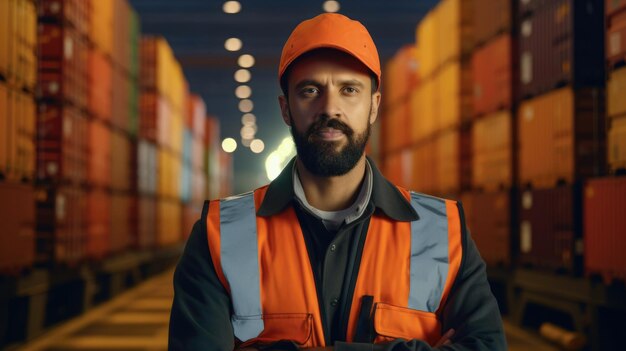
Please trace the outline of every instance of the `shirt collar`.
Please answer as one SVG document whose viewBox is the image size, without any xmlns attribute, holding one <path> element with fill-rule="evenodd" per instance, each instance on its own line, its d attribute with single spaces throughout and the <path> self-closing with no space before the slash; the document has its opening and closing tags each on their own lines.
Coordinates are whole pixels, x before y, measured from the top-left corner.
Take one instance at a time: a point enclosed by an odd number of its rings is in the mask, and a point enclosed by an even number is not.
<svg viewBox="0 0 626 351">
<path fill-rule="evenodd" d="M 381 210 L 387 216 L 398 221 L 414 221 L 419 219 L 419 216 L 408 200 L 404 197 L 396 187 L 383 177 L 371 159 L 367 156 L 367 161 L 371 167 L 372 183 L 371 201 L 376 208 Z M 270 183 L 263 201 L 256 215 L 264 217 L 275 215 L 284 210 L 295 198 L 293 178 L 293 168 L 295 165 L 296 156 L 287 165 L 276 179 Z"/>
</svg>

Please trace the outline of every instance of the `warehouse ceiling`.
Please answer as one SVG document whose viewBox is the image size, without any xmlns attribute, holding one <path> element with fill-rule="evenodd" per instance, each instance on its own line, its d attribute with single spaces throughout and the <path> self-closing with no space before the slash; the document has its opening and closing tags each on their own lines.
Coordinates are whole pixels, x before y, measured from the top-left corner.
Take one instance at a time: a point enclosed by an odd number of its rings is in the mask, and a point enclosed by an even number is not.
<svg viewBox="0 0 626 351">
<path fill-rule="evenodd" d="M 255 57 L 255 64 L 250 70 L 252 79 L 247 83 L 252 89 L 253 112 L 256 116 L 258 128 L 256 137 L 264 141 L 266 150 L 256 155 L 250 149 L 240 145 L 234 153 L 235 181 L 235 192 L 243 192 L 266 183 L 264 164 L 268 154 L 279 146 L 281 140 L 290 134 L 280 118 L 277 100 L 280 90 L 277 82 L 276 73 L 282 47 L 292 29 L 301 21 L 323 12 L 324 0 L 295 1 L 291 0 L 242 0 L 240 13 L 228 14 L 223 11 L 225 1 L 205 0 L 129 0 L 140 16 L 143 34 L 162 34 L 173 48 L 176 56 L 182 64 L 191 89 L 205 99 L 209 113 L 218 117 L 221 122 L 221 138 L 232 137 L 239 141 L 242 115 L 238 106 L 239 100 L 235 95 L 235 90 L 240 84 L 235 81 L 234 74 L 239 69 L 238 60 L 240 55 L 249 54 Z M 439 0 L 338 0 L 340 8 L 338 12 L 360 21 L 368 28 L 376 43 L 383 63 L 405 44 L 414 42 L 416 24 Z M 242 43 L 241 50 L 234 52 L 226 51 L 224 44 L 228 38 L 239 38 Z"/>
</svg>

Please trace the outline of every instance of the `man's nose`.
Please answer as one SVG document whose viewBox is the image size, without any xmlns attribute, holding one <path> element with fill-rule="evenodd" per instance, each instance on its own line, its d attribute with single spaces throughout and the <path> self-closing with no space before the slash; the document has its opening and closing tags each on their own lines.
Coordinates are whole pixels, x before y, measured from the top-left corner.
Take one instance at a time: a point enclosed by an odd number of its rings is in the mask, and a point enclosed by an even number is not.
<svg viewBox="0 0 626 351">
<path fill-rule="evenodd" d="M 320 114 L 327 116 L 329 118 L 339 118 L 343 115 L 340 107 L 340 101 L 339 97 L 337 93 L 330 92 L 327 90 L 322 97 L 321 105 Z"/>
</svg>

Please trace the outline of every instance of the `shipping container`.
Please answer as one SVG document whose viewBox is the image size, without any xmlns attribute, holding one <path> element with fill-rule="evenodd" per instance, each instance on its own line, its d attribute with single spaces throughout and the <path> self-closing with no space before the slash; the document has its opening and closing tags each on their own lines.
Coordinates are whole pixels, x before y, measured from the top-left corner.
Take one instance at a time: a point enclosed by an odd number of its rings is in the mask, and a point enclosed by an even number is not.
<svg viewBox="0 0 626 351">
<path fill-rule="evenodd" d="M 113 90 L 112 69 L 111 62 L 104 53 L 94 48 L 89 50 L 89 77 L 90 81 L 89 110 L 93 117 L 103 120 L 110 121 L 112 117 L 112 94 Z M 115 89 L 119 89 L 116 85 Z"/>
<path fill-rule="evenodd" d="M 35 146 L 34 141 L 36 124 L 35 120 L 36 116 L 34 99 L 32 95 L 21 90 L 12 89 L 0 82 L 0 175 L 6 179 L 18 181 L 34 179 L 35 157 Z"/>
<path fill-rule="evenodd" d="M 88 108 L 90 94 L 89 90 L 90 86 L 88 73 L 89 63 L 89 52 L 87 43 L 73 27 L 49 23 L 40 22 L 38 26 L 38 77 L 37 90 L 38 96 L 44 99 L 59 102 L 68 102 L 79 108 Z"/>
<path fill-rule="evenodd" d="M 488 266 L 499 267 L 508 267 L 511 263 L 511 195 L 509 190 L 494 192 L 466 192 L 461 195 L 467 227 L 483 259 Z"/>
<path fill-rule="evenodd" d="M 388 105 L 383 107 L 381 120 L 382 126 L 382 149 L 385 153 L 397 151 L 403 148 L 408 147 L 411 143 L 411 131 L 413 128 L 413 119 L 409 112 L 411 111 L 409 101 L 397 101 L 394 105 Z"/>
<path fill-rule="evenodd" d="M 112 171 L 111 169 L 112 165 L 111 142 L 111 129 L 100 120 L 92 119 L 89 121 L 88 160 L 88 170 L 87 183 L 92 186 L 111 188 Z"/>
<path fill-rule="evenodd" d="M 519 99 L 525 99 L 539 95 L 565 85 L 570 85 L 575 88 L 588 87 L 602 87 L 605 83 L 604 60 L 604 23 L 603 4 L 602 0 L 559 0 L 557 1 L 543 1 L 530 16 L 523 18 L 520 24 L 520 82 Z"/>
<path fill-rule="evenodd" d="M 157 165 L 157 148 L 154 143 L 140 139 L 138 142 L 137 152 L 138 156 L 137 173 L 138 177 L 137 180 L 138 192 L 142 195 L 155 195 L 157 191 L 157 170 L 159 169 Z"/>
<path fill-rule="evenodd" d="M 512 43 L 510 34 L 502 34 L 475 51 L 472 57 L 472 70 L 474 86 L 473 103 L 473 111 L 475 116 L 479 116 L 511 107 L 513 83 Z"/>
<path fill-rule="evenodd" d="M 171 246 L 178 243 L 182 240 L 182 206 L 178 200 L 160 199 L 157 202 L 157 232 L 156 243 L 158 247 L 164 247 Z"/>
<path fill-rule="evenodd" d="M 435 77 L 435 88 L 434 92 L 437 96 L 439 100 L 437 104 L 440 112 L 436 113 L 439 120 L 436 125 L 436 130 L 444 130 L 459 126 L 462 122 L 470 120 L 473 115 L 473 88 L 471 62 L 467 61 L 453 61 L 442 67 Z"/>
<path fill-rule="evenodd" d="M 32 185 L 2 182 L 0 185 L 0 202 L 0 221 L 2 224 L 2 229 L 0 232 L 0 274 L 13 274 L 18 275 L 24 268 L 28 268 L 33 265 L 35 258 L 35 204 L 34 189 Z"/>
<path fill-rule="evenodd" d="M 91 20 L 94 15 L 92 13 L 91 2 L 82 0 L 38 0 L 38 15 L 41 20 L 49 22 L 52 21 L 58 24 L 68 24 L 74 27 L 83 37 L 90 37 Z"/>
<path fill-rule="evenodd" d="M 179 157 L 171 151 L 165 148 L 159 147 L 157 152 L 158 156 L 157 191 L 157 195 L 170 199 L 180 199 L 180 184 L 182 168 L 182 163 L 180 157 Z"/>
<path fill-rule="evenodd" d="M 224 198 L 233 195 L 233 185 L 234 174 L 233 161 L 232 154 L 219 151 L 219 174 L 220 178 L 219 193 L 219 198 Z"/>
<path fill-rule="evenodd" d="M 499 189 L 506 189 L 511 187 L 513 178 L 513 130 L 512 132 L 513 121 L 511 113 L 508 109 L 484 117 L 474 122 L 472 129 L 473 146 L 472 181 L 473 188 L 483 189 L 491 191 Z"/>
<path fill-rule="evenodd" d="M 626 232 L 626 217 L 623 210 L 626 206 L 626 177 L 617 177 L 615 178 L 603 178 L 590 180 L 585 187 L 584 209 L 585 247 L 585 271 L 587 275 L 597 274 L 601 275 L 607 284 L 616 279 L 626 282 L 626 242 L 623 237 Z"/>
<path fill-rule="evenodd" d="M 602 89 L 591 88 L 574 91 L 570 88 L 563 88 L 523 103 L 519 108 L 517 121 L 519 137 L 519 180 L 522 185 L 532 184 L 536 188 L 550 188 L 561 182 L 570 184 L 579 179 L 601 175 L 605 170 L 606 150 L 604 104 L 604 94 Z"/>
<path fill-rule="evenodd" d="M 474 39 L 476 44 L 480 46 L 489 41 L 494 37 L 502 33 L 509 33 L 512 28 L 512 13 L 513 0 L 474 0 L 474 15 L 473 19 L 474 27 Z"/>
<path fill-rule="evenodd" d="M 417 88 L 412 91 L 410 98 L 409 117 L 411 124 L 409 140 L 409 144 L 414 144 L 419 143 L 432 135 L 435 131 L 439 129 L 440 117 L 440 109 L 439 107 L 441 99 L 437 92 L 438 80 L 427 80 L 421 82 Z"/>
<path fill-rule="evenodd" d="M 37 157 L 37 179 L 42 182 L 64 182 L 68 181 L 76 184 L 85 182 L 87 175 L 88 158 L 87 149 L 87 139 L 89 127 L 87 120 L 81 111 L 69 105 L 64 105 L 40 103 L 38 107 L 36 151 Z"/>
<path fill-rule="evenodd" d="M 113 9 L 114 1 L 90 0 L 93 15 L 91 21 L 91 27 L 90 36 L 96 48 L 97 48 L 106 56 L 110 58 L 112 53 L 113 41 L 114 34 L 113 27 L 113 16 L 114 14 Z"/>
<path fill-rule="evenodd" d="M 25 89 L 31 92 L 35 90 L 37 65 L 36 54 L 37 32 L 37 16 L 34 2 L 27 0 L 8 0 L 0 2 L 0 76 L 11 85 L 20 89 Z"/>
<path fill-rule="evenodd" d="M 626 10 L 625 10 L 607 19 L 608 24 L 607 39 L 606 46 L 607 44 L 607 54 L 606 52 L 607 59 L 612 66 L 623 65 L 626 61 Z"/>
<path fill-rule="evenodd" d="M 420 58 L 420 77 L 427 79 L 440 67 L 451 61 L 455 61 L 468 54 L 474 46 L 473 27 L 473 12 L 474 0 L 443 0 L 428 14 L 424 18 L 417 27 L 416 36 Z"/>
<path fill-rule="evenodd" d="M 383 173 L 386 178 L 394 184 L 409 189 L 411 187 L 415 173 L 413 167 L 413 159 L 414 153 L 412 149 L 406 149 L 386 154 L 383 164 Z"/>
<path fill-rule="evenodd" d="M 562 186 L 557 188 L 547 189 L 530 189 L 522 192 L 520 201 L 520 226 L 519 259 L 521 264 L 539 269 L 543 269 L 578 274 L 581 268 L 583 248 L 581 221 L 582 209 L 580 190 L 579 186 Z"/>
<path fill-rule="evenodd" d="M 409 188 L 424 193 L 432 194 L 438 192 L 439 176 L 439 159 L 437 151 L 437 139 L 430 139 L 420 144 L 415 148 L 413 150 L 413 168 L 409 184 L 410 184 Z"/>
<path fill-rule="evenodd" d="M 194 224 L 200 219 L 202 211 L 202 204 L 198 205 L 192 204 L 188 204 L 183 206 L 182 220 L 182 224 L 181 228 L 184 241 L 189 237 L 192 231 Z"/>
<path fill-rule="evenodd" d="M 194 137 L 192 141 L 192 168 L 198 170 L 204 169 L 205 160 L 206 156 L 206 152 L 203 140 L 198 137 Z"/>
<path fill-rule="evenodd" d="M 132 149 L 130 140 L 127 135 L 116 130 L 111 130 L 111 189 L 122 191 L 129 191 L 134 183 L 133 170 L 137 165 L 133 163 L 134 157 L 132 155 L 138 151 Z"/>
<path fill-rule="evenodd" d="M 111 195 L 111 216 L 110 253 L 114 254 L 122 252 L 129 248 L 136 235 L 132 230 L 132 196 L 124 193 L 113 192 Z"/>
<path fill-rule="evenodd" d="M 605 11 L 608 17 L 620 11 L 626 10 L 626 0 L 605 0 L 606 2 L 606 6 Z"/>
<path fill-rule="evenodd" d="M 623 115 L 626 115 L 626 98 L 624 98 L 624 92 L 626 92 L 626 67 L 611 72 L 607 85 L 607 116 L 612 117 Z"/>
<path fill-rule="evenodd" d="M 86 194 L 87 198 L 86 232 L 87 233 L 86 244 L 86 254 L 89 259 L 97 261 L 107 256 L 110 252 L 111 248 L 112 222 L 112 201 L 110 191 L 100 188 L 93 188 Z"/>
<path fill-rule="evenodd" d="M 180 188 L 179 198 L 184 204 L 188 204 L 191 200 L 192 195 L 193 175 L 192 169 L 190 164 L 183 161 L 181 169 L 179 183 L 180 181 L 179 190 Z"/>
<path fill-rule="evenodd" d="M 207 116 L 205 146 L 205 165 L 204 170 L 208 177 L 207 191 L 208 193 L 208 199 L 215 199 L 219 197 L 219 192 L 221 179 L 220 172 L 220 159 L 219 155 L 221 151 L 220 120 L 213 116 Z"/>
<path fill-rule="evenodd" d="M 609 165 L 611 172 L 615 173 L 619 172 L 624 173 L 626 170 L 626 115 L 619 118 L 613 118 L 610 122 L 610 127 L 608 133 L 608 155 Z"/>
<path fill-rule="evenodd" d="M 150 141 L 155 142 L 161 145 L 170 145 L 170 137 L 171 130 L 170 126 L 172 117 L 170 105 L 165 98 L 158 94 L 153 92 L 147 92 L 145 91 L 141 93 L 140 114 L 140 125 L 139 136 Z"/>
<path fill-rule="evenodd" d="M 437 167 L 436 189 L 435 194 L 443 197 L 458 193 L 469 188 L 471 184 L 472 174 L 471 168 L 472 162 L 472 154 L 471 131 L 463 129 L 454 129 L 443 133 L 438 136 L 436 140 L 436 163 L 432 165 L 426 164 L 425 170 L 433 167 Z"/>
<path fill-rule="evenodd" d="M 206 200 L 208 200 L 207 195 L 207 177 L 206 173 L 201 170 L 192 170 L 192 185 L 191 202 L 192 204 L 201 205 Z"/>
<path fill-rule="evenodd" d="M 404 103 L 408 98 L 411 92 L 419 83 L 419 78 L 418 69 L 419 67 L 417 47 L 414 45 L 406 45 L 397 51 L 391 59 L 389 59 L 385 66 L 385 70 L 383 75 L 384 79 L 382 86 L 384 91 L 383 106 L 392 107 L 399 103 Z"/>
<path fill-rule="evenodd" d="M 71 185 L 61 185 L 59 186 L 38 186 L 36 190 L 36 255 L 36 262 L 42 265 L 52 265 L 75 266 L 84 259 L 88 242 L 85 211 L 88 207 L 87 199 L 82 187 Z"/>
<path fill-rule="evenodd" d="M 138 228 L 136 246 L 137 249 L 146 249 L 153 248 L 155 244 L 157 229 L 157 211 L 156 207 L 157 201 L 153 196 L 139 196 L 138 203 Z"/>
</svg>

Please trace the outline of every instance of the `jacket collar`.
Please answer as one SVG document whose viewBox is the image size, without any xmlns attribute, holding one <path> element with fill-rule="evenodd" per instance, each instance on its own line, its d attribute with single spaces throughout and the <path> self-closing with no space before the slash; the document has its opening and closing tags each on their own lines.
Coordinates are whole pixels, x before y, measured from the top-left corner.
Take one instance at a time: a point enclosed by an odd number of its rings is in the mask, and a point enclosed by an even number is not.
<svg viewBox="0 0 626 351">
<path fill-rule="evenodd" d="M 384 178 L 371 159 L 367 156 L 367 160 L 370 164 L 372 170 L 373 182 L 373 187 L 371 197 L 371 201 L 375 207 L 381 211 L 387 216 L 397 221 L 414 221 L 419 219 L 419 216 L 410 203 L 400 192 L 394 185 Z M 296 156 L 287 165 L 276 179 L 269 184 L 266 194 L 260 207 L 256 215 L 266 217 L 278 214 L 291 204 L 295 197 L 293 179 L 293 168 L 295 165 Z"/>
</svg>

